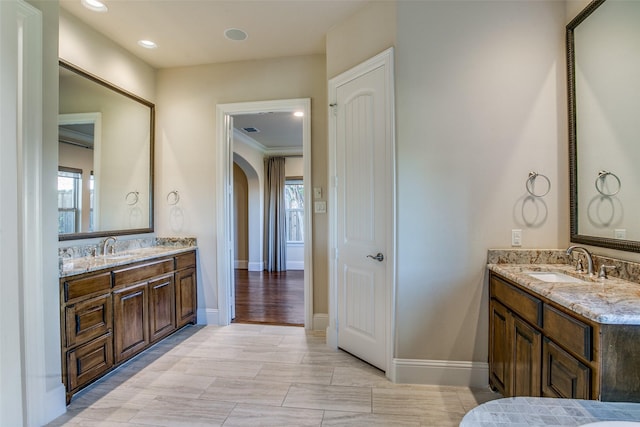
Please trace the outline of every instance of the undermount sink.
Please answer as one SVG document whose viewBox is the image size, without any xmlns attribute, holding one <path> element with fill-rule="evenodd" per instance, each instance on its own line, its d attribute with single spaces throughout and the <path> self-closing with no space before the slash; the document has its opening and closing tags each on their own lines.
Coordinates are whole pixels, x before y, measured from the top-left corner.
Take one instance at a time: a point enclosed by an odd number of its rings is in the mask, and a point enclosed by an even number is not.
<svg viewBox="0 0 640 427">
<path fill-rule="evenodd" d="M 534 272 L 527 272 L 526 274 L 534 278 L 545 282 L 558 283 L 582 283 L 586 282 L 580 279 L 561 272 L 541 271 L 536 271 Z"/>
</svg>

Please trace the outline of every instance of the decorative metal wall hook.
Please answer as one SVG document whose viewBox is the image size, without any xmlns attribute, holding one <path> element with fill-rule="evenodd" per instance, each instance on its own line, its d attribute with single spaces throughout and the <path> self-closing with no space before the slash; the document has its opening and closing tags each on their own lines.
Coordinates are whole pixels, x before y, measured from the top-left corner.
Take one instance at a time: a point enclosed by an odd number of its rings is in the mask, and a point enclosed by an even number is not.
<svg viewBox="0 0 640 427">
<path fill-rule="evenodd" d="M 596 189 L 600 194 L 604 196 L 609 197 L 616 195 L 620 191 L 621 187 L 621 181 L 617 175 L 609 171 L 604 170 L 600 170 L 597 177 L 595 181 L 595 185 Z M 612 176 L 616 180 L 617 184 L 617 188 L 615 191 L 607 192 L 603 187 L 607 176 Z"/>
<path fill-rule="evenodd" d="M 529 174 L 525 184 L 526 189 L 529 194 L 534 197 L 543 197 L 549 193 L 551 186 L 550 181 L 548 177 L 532 170 Z M 542 178 L 546 181 L 547 187 L 546 191 L 537 193 L 535 191 L 535 183 L 538 177 Z"/>
<path fill-rule="evenodd" d="M 172 190 L 174 191 L 170 191 L 167 195 L 167 203 L 170 205 L 175 205 L 179 202 L 180 198 L 179 193 L 177 190 Z"/>
<path fill-rule="evenodd" d="M 138 203 L 139 199 L 139 192 L 137 191 L 131 191 L 125 195 L 125 200 L 127 204 L 127 205 L 132 206 Z"/>
</svg>

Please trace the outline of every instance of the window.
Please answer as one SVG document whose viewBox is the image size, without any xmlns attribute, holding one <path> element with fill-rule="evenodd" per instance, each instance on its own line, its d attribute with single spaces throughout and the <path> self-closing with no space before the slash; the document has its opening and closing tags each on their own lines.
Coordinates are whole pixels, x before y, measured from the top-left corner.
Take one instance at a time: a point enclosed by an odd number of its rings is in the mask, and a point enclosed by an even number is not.
<svg viewBox="0 0 640 427">
<path fill-rule="evenodd" d="M 73 233 L 78 232 L 80 219 L 80 201 L 82 174 L 82 170 L 60 167 L 58 173 L 58 210 L 59 214 L 58 229 L 59 233 Z"/>
<path fill-rule="evenodd" d="M 286 219 L 286 223 L 287 243 L 304 243 L 304 190 L 303 181 L 300 179 L 292 180 L 286 180 L 285 189 Z"/>
</svg>

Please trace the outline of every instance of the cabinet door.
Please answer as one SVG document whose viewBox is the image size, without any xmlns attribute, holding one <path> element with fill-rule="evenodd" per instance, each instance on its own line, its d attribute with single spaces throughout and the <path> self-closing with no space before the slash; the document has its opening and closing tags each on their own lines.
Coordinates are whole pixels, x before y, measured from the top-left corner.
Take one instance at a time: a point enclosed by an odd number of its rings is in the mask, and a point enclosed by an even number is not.
<svg viewBox="0 0 640 427">
<path fill-rule="evenodd" d="M 541 334 L 531 326 L 520 319 L 512 315 L 513 357 L 512 366 L 512 391 L 511 396 L 540 396 L 541 392 L 541 361 L 542 353 Z"/>
<path fill-rule="evenodd" d="M 174 279 L 173 274 L 162 277 L 151 280 L 148 285 L 150 294 L 149 299 L 150 304 L 149 309 L 150 341 L 154 342 L 176 330 L 175 311 L 175 300 Z"/>
<path fill-rule="evenodd" d="M 116 364 L 134 355 L 143 349 L 149 344 L 148 307 L 148 288 L 147 283 L 142 283 L 113 292 L 114 326 L 114 338 L 115 356 Z"/>
<path fill-rule="evenodd" d="M 67 366 L 68 390 L 74 390 L 88 383 L 110 369 L 113 365 L 113 355 L 112 338 L 111 334 L 107 334 L 75 349 L 67 352 Z"/>
<path fill-rule="evenodd" d="M 196 268 L 187 268 L 176 273 L 176 307 L 177 327 L 181 327 L 188 323 L 195 323 L 196 319 L 197 301 L 196 272 Z"/>
<path fill-rule="evenodd" d="M 66 347 L 71 347 L 82 344 L 91 340 L 110 331 L 112 327 L 112 305 L 111 294 L 107 294 L 65 307 L 65 325 Z"/>
<path fill-rule="evenodd" d="M 544 397 L 572 398 L 573 399 L 589 399 L 591 386 L 591 373 L 590 368 L 586 366 L 547 338 L 544 338 L 543 347 L 543 380 L 542 389 Z"/>
<path fill-rule="evenodd" d="M 489 362 L 490 374 L 490 385 L 504 396 L 511 396 L 511 371 L 512 349 L 510 336 L 509 319 L 510 314 L 504 306 L 492 298 L 490 304 Z"/>
</svg>

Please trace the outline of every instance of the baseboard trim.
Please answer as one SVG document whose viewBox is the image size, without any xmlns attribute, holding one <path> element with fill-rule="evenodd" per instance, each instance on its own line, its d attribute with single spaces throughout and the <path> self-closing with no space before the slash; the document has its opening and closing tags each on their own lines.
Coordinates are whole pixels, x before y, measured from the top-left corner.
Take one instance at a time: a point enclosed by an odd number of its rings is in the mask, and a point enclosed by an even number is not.
<svg viewBox="0 0 640 427">
<path fill-rule="evenodd" d="M 237 269 L 242 269 L 244 270 L 248 269 L 248 261 L 246 260 L 235 260 L 234 263 L 234 268 Z"/>
<path fill-rule="evenodd" d="M 46 391 L 46 396 L 43 400 L 44 408 L 44 414 L 47 421 L 44 423 L 52 421 L 65 413 L 67 409 L 66 404 L 66 391 L 64 385 L 62 384 L 50 390 Z"/>
<path fill-rule="evenodd" d="M 286 269 L 289 270 L 304 270 L 304 261 L 290 261 L 286 262 Z"/>
<path fill-rule="evenodd" d="M 248 270 L 251 271 L 263 271 L 264 269 L 264 262 L 248 262 Z"/>
<path fill-rule="evenodd" d="M 488 376 L 489 368 L 488 363 L 479 362 L 459 361 L 427 360 L 419 359 L 394 359 L 392 363 L 392 372 L 390 376 L 397 383 L 438 385 L 461 386 L 476 387 L 480 388 L 488 386 Z"/>
<path fill-rule="evenodd" d="M 200 309 L 200 307 L 197 311 L 197 324 L 206 325 L 219 325 L 220 318 L 218 309 Z"/>
<path fill-rule="evenodd" d="M 313 315 L 313 318 L 312 323 L 313 321 L 312 329 L 315 331 L 324 331 L 327 329 L 329 322 L 328 314 L 324 313 L 318 313 Z"/>
</svg>

